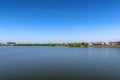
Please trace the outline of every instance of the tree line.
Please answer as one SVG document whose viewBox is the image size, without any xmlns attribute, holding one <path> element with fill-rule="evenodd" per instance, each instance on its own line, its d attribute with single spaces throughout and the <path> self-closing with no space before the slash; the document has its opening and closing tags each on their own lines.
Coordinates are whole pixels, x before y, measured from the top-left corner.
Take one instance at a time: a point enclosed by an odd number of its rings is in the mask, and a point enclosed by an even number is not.
<svg viewBox="0 0 120 80">
<path fill-rule="evenodd" d="M 57 44 L 53 43 L 48 43 L 46 44 L 16 44 L 13 46 L 62 46 L 75 47 L 88 47 L 89 46 L 88 43 L 69 43 L 65 44 L 65 43 L 60 44 L 56 43 Z"/>
</svg>

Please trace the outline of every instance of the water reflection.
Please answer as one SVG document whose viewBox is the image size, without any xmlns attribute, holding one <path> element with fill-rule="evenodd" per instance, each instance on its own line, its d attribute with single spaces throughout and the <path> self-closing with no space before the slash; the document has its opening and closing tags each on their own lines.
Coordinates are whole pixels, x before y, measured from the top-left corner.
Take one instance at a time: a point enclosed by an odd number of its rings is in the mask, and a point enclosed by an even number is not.
<svg viewBox="0 0 120 80">
<path fill-rule="evenodd" d="M 0 80 L 120 80 L 120 63 L 119 65 L 120 57 L 120 49 L 116 48 L 78 48 L 58 47 L 0 47 Z"/>
</svg>

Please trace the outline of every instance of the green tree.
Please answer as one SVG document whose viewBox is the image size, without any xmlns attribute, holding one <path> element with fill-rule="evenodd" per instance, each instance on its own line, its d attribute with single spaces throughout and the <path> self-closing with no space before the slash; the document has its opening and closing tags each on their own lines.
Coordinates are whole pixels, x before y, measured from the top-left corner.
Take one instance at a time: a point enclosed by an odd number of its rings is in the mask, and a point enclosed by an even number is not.
<svg viewBox="0 0 120 80">
<path fill-rule="evenodd" d="M 87 43 L 85 43 L 84 46 L 86 48 L 90 45 Z"/>
</svg>

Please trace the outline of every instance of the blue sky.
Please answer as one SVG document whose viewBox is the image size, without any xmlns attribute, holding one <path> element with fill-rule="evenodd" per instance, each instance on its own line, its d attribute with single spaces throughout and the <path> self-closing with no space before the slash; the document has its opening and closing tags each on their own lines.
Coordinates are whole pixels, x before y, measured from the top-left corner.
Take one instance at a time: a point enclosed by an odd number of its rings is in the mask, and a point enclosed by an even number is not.
<svg viewBox="0 0 120 80">
<path fill-rule="evenodd" d="M 85 41 L 119 41 L 120 39 L 120 0 L 0 0 L 0 42 L 14 41 L 17 42 L 75 42 L 80 41 L 78 42 Z"/>
</svg>

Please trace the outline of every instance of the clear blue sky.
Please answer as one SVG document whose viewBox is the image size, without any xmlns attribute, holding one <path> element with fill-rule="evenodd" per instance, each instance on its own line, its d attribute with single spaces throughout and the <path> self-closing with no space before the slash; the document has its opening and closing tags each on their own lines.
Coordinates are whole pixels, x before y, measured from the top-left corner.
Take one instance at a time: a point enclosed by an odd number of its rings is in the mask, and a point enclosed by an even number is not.
<svg viewBox="0 0 120 80">
<path fill-rule="evenodd" d="M 86 41 L 119 41 L 120 39 L 120 0 L 0 0 L 0 42 L 12 41 L 19 42 L 67 42 Z"/>
</svg>

